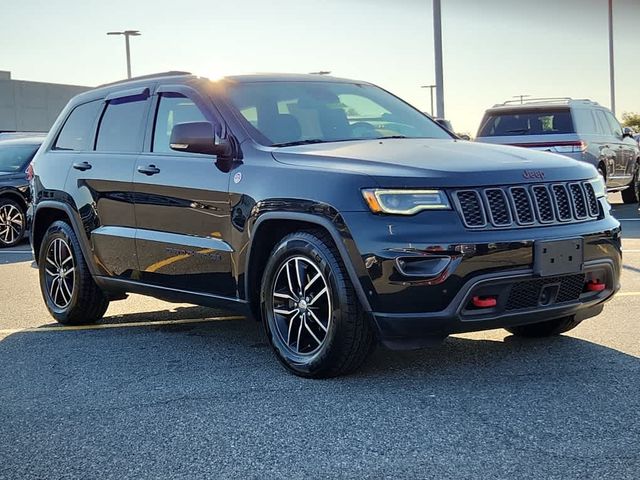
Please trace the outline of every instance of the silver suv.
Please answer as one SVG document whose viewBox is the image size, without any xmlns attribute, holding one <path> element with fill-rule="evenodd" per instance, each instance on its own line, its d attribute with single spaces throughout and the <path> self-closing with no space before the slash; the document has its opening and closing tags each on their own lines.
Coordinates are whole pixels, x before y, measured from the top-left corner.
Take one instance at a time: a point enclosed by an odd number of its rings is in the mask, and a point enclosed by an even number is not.
<svg viewBox="0 0 640 480">
<path fill-rule="evenodd" d="M 486 111 L 475 141 L 517 146 L 558 153 L 594 165 L 605 179 L 609 191 L 621 190 L 624 203 L 636 203 L 639 199 L 638 173 L 640 168 L 640 151 L 631 129 L 622 127 L 611 112 L 597 103 L 586 99 L 556 98 L 544 98 L 525 101 L 509 101 L 495 105 Z"/>
</svg>

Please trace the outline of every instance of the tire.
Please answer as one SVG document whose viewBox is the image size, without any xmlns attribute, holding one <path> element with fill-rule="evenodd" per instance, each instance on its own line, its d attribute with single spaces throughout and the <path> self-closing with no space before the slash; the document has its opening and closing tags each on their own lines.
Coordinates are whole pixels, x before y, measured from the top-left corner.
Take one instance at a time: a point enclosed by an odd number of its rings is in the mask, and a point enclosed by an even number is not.
<svg viewBox="0 0 640 480">
<path fill-rule="evenodd" d="M 296 375 L 309 378 L 325 378 L 348 374 L 360 367 L 375 345 L 374 331 L 370 320 L 362 308 L 331 237 L 322 231 L 306 231 L 291 234 L 282 239 L 274 249 L 265 268 L 261 286 L 261 313 L 267 337 L 279 361 L 290 371 Z M 300 295 L 303 286 L 305 291 Z"/>
<path fill-rule="evenodd" d="M 640 200 L 640 195 L 639 174 L 640 166 L 637 168 L 631 183 L 630 183 L 628 187 L 621 192 L 622 199 L 625 204 L 629 204 L 638 203 Z"/>
<path fill-rule="evenodd" d="M 92 277 L 82 253 L 79 242 L 73 229 L 66 223 L 62 221 L 56 221 L 49 227 L 44 236 L 40 250 L 38 263 L 41 292 L 46 305 L 51 315 L 60 323 L 66 325 L 76 325 L 91 324 L 102 318 L 108 307 L 109 301 L 102 291 L 96 284 Z"/>
<path fill-rule="evenodd" d="M 23 207 L 18 203 L 8 198 L 0 198 L 0 248 L 6 248 L 15 246 L 21 241 L 24 236 L 26 226 L 26 216 Z"/>
<path fill-rule="evenodd" d="M 506 330 L 515 336 L 521 337 L 536 338 L 556 336 L 571 330 L 579 325 L 582 321 L 576 320 L 574 316 L 569 316 L 543 322 L 506 328 Z"/>
</svg>

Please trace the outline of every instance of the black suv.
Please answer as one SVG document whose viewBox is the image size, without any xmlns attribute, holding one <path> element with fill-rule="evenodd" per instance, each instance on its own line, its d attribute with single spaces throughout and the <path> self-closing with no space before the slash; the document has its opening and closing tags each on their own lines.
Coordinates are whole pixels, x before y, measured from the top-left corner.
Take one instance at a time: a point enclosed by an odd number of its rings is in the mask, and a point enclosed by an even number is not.
<svg viewBox="0 0 640 480">
<path fill-rule="evenodd" d="M 312 75 L 257 75 L 229 77 L 215 82 L 177 71 L 103 86 L 75 97 L 63 111 L 35 159 L 33 184 L 35 209 L 31 243 L 39 265 L 42 294 L 51 314 L 64 325 L 98 321 L 110 302 L 133 292 L 181 302 L 236 308 L 261 320 L 278 359 L 295 374 L 311 377 L 339 375 L 356 369 L 378 341 L 391 348 L 420 348 L 453 333 L 504 327 L 515 335 L 544 336 L 562 333 L 597 313 L 620 286 L 620 224 L 611 216 L 602 180 L 593 166 L 547 153 L 461 141 L 397 97 L 369 83 Z"/>
<path fill-rule="evenodd" d="M 16 246 L 22 240 L 28 227 L 27 214 L 30 198 L 29 180 L 31 173 L 30 163 L 45 137 L 6 137 L 2 138 L 12 138 L 7 140 L 0 140 L 0 248 Z"/>
</svg>

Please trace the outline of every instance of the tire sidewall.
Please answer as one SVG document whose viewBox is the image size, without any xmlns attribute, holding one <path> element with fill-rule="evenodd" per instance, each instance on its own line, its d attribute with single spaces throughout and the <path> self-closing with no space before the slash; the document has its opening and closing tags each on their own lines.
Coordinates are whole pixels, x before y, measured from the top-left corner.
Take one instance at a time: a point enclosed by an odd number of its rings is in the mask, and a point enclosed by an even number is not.
<svg viewBox="0 0 640 480">
<path fill-rule="evenodd" d="M 15 201 L 7 198 L 0 199 L 0 208 L 6 205 L 11 205 L 15 207 L 19 212 L 21 217 L 21 221 L 22 225 L 20 233 L 14 242 L 6 244 L 0 241 L 0 248 L 9 248 L 15 246 L 21 242 L 24 236 L 26 229 L 26 215 L 23 207 Z"/>
<path fill-rule="evenodd" d="M 66 223 L 58 221 L 51 225 L 46 233 L 40 249 L 38 262 L 39 270 L 39 277 L 42 296 L 49 311 L 54 318 L 61 323 L 65 323 L 66 319 L 78 302 L 81 263 L 80 260 L 82 254 L 79 249 L 75 235 L 71 228 Z M 66 308 L 62 309 L 56 306 L 51 299 L 47 290 L 47 286 L 45 270 L 47 261 L 46 259 L 47 253 L 53 241 L 58 238 L 63 239 L 69 247 L 73 256 L 74 264 L 75 268 L 73 273 L 74 277 L 74 286 L 71 300 Z"/>
<path fill-rule="evenodd" d="M 341 307 L 347 303 L 346 292 L 346 287 L 336 274 L 340 267 L 332 253 L 320 240 L 309 234 L 295 234 L 284 239 L 273 251 L 265 268 L 261 289 L 261 308 L 263 324 L 269 341 L 277 357 L 285 367 L 298 375 L 305 376 L 314 376 L 330 368 L 343 347 L 341 343 L 341 332 L 345 313 Z M 327 335 L 320 349 L 312 355 L 305 356 L 297 355 L 288 348 L 275 331 L 275 321 L 273 313 L 273 298 L 272 294 L 277 273 L 285 262 L 294 256 L 301 256 L 310 260 L 320 269 L 329 287 L 332 309 L 332 315 Z"/>
</svg>

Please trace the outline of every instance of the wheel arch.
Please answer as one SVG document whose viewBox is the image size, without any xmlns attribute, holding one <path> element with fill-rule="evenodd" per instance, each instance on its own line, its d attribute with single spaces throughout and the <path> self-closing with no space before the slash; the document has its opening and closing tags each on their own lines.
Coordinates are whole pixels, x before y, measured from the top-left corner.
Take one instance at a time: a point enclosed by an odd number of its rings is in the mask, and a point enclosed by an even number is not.
<svg viewBox="0 0 640 480">
<path fill-rule="evenodd" d="M 83 255 L 92 274 L 96 274 L 93 264 L 90 260 L 92 258 L 91 254 L 91 250 L 86 236 L 81 234 L 80 221 L 77 216 L 69 205 L 55 201 L 43 201 L 37 204 L 37 208 L 34 209 L 31 232 L 31 243 L 36 263 L 39 257 L 40 248 L 45 234 L 50 225 L 56 221 L 64 221 L 68 223 L 75 233 L 81 248 Z"/>
<path fill-rule="evenodd" d="M 25 215 L 28 207 L 28 203 L 24 196 L 18 191 L 10 188 L 7 188 L 0 190 L 0 198 L 7 198 L 17 202 L 17 203 L 23 208 Z"/>
<path fill-rule="evenodd" d="M 270 254 L 278 241 L 288 234 L 307 229 L 321 229 L 330 235 L 335 245 L 364 310 L 370 312 L 371 308 L 353 263 L 337 227 L 328 219 L 311 214 L 294 212 L 269 212 L 261 215 L 253 225 L 251 239 L 246 257 L 244 283 L 245 297 L 249 302 L 252 313 L 257 320 L 260 318 L 259 307 L 259 301 L 260 281 Z"/>
</svg>

